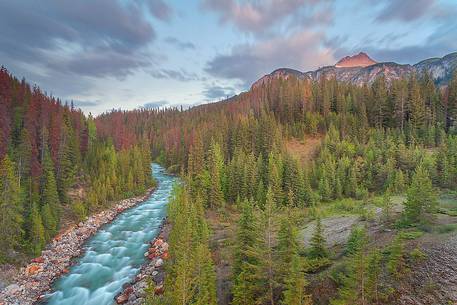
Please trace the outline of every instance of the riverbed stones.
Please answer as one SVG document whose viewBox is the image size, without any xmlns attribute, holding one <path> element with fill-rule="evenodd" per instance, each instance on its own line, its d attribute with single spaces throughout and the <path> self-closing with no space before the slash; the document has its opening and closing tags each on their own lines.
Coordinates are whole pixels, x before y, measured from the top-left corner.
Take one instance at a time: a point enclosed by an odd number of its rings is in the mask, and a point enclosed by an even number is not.
<svg viewBox="0 0 457 305">
<path fill-rule="evenodd" d="M 30 264 L 21 268 L 14 280 L 14 284 L 8 286 L 4 289 L 0 291 L 0 305 L 31 305 L 44 298 L 44 295 L 50 291 L 53 281 L 61 275 L 69 272 L 69 268 L 73 263 L 72 259 L 82 254 L 82 246 L 84 242 L 96 232 L 103 225 L 112 221 L 117 215 L 143 201 L 148 197 L 151 190 L 149 190 L 148 194 L 144 196 L 123 200 L 114 205 L 112 208 L 91 216 L 84 221 L 70 227 L 60 233 L 47 245 L 46 249 L 42 251 L 41 256 L 31 260 Z"/>
<path fill-rule="evenodd" d="M 169 246 L 166 241 L 170 232 L 171 226 L 165 219 L 158 236 L 150 242 L 150 247 L 144 255 L 150 260 L 142 266 L 139 273 L 131 283 L 129 287 L 133 288 L 133 292 L 129 293 L 127 300 L 121 304 L 130 305 L 137 305 L 144 304 L 146 293 L 145 291 L 152 279 L 154 286 L 154 294 L 159 295 L 164 294 L 164 280 L 165 274 L 163 266 L 166 260 L 169 256 L 168 252 Z M 115 299 L 116 303 L 120 304 L 122 303 L 118 303 L 118 299 L 121 295 L 121 301 L 125 300 L 125 289 Z"/>
</svg>

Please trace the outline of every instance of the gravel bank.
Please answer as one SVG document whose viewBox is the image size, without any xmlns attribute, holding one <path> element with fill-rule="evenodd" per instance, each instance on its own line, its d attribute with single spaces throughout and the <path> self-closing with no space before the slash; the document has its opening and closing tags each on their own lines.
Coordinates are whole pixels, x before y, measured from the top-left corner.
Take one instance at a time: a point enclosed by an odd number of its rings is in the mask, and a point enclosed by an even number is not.
<svg viewBox="0 0 457 305">
<path fill-rule="evenodd" d="M 150 280 L 154 282 L 155 286 L 154 293 L 158 295 L 162 294 L 164 290 L 164 278 L 165 274 L 163 266 L 165 260 L 167 260 L 169 256 L 168 251 L 169 246 L 167 242 L 171 228 L 171 224 L 165 220 L 161 227 L 160 232 L 156 238 L 150 242 L 149 250 L 143 254 L 149 260 L 141 268 L 138 274 L 131 283 L 124 285 L 122 292 L 115 297 L 115 304 L 138 305 L 144 304 L 146 296 L 146 289 Z"/>
<path fill-rule="evenodd" d="M 69 268 L 73 262 L 72 260 L 82 254 L 84 242 L 94 234 L 101 226 L 110 222 L 119 214 L 143 201 L 148 198 L 153 189 L 150 189 L 145 195 L 120 201 L 111 208 L 91 216 L 85 221 L 71 227 L 61 233 L 52 240 L 42 252 L 41 256 L 33 259 L 28 265 L 20 269 L 12 284 L 0 291 L 0 305 L 29 305 L 36 304 L 43 299 L 45 294 L 50 291 L 53 282 L 61 275 L 69 272 Z"/>
</svg>

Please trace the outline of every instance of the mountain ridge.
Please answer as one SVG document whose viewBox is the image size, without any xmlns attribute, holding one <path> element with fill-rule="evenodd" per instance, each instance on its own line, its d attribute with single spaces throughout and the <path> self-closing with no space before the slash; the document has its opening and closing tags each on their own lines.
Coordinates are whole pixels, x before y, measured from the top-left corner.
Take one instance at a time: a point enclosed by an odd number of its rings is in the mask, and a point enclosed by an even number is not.
<svg viewBox="0 0 457 305">
<path fill-rule="evenodd" d="M 327 79 L 335 78 L 339 81 L 350 82 L 358 85 L 362 85 L 366 83 L 372 83 L 377 78 L 381 76 L 385 77 L 388 83 L 396 79 L 409 76 L 414 73 L 421 73 L 425 71 L 429 71 L 437 85 L 444 86 L 448 83 L 457 67 L 457 52 L 450 53 L 442 57 L 437 57 L 425 59 L 415 64 L 400 64 L 392 61 L 386 62 L 377 62 L 372 59 L 363 51 L 358 54 L 344 57 L 338 61 L 335 65 L 321 67 L 315 70 L 303 72 L 295 69 L 287 68 L 280 68 L 275 70 L 271 73 L 263 76 L 252 84 L 251 88 L 255 88 L 262 85 L 270 82 L 274 79 L 282 78 L 287 79 L 292 76 L 302 79 L 307 79 L 311 81 L 317 81 L 323 77 Z"/>
</svg>

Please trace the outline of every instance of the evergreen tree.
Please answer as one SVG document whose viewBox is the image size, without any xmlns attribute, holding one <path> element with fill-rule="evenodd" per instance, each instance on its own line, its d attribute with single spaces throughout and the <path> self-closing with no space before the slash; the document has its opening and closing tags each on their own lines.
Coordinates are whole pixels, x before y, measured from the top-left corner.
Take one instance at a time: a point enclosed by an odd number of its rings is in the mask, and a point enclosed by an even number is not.
<svg viewBox="0 0 457 305">
<path fill-rule="evenodd" d="M 283 300 L 280 304 L 287 305 L 312 305 L 312 300 L 310 295 L 306 294 L 306 288 L 308 284 L 305 278 L 303 271 L 303 267 L 299 256 L 295 253 L 292 257 L 285 282 L 285 289 L 283 295 Z"/>
<path fill-rule="evenodd" d="M 22 213 L 22 208 L 20 200 L 20 192 L 18 184 L 18 178 L 15 174 L 14 169 L 15 165 L 6 154 L 0 164 L 0 261 L 6 259 L 9 251 L 14 249 L 22 242 L 22 226 L 23 222 Z"/>
<path fill-rule="evenodd" d="M 267 192 L 266 203 L 264 209 L 261 213 L 258 225 L 259 226 L 257 231 L 260 235 L 257 238 L 256 245 L 248 251 L 255 256 L 256 263 L 252 267 L 252 275 L 256 281 L 256 301 L 271 305 L 275 305 L 276 301 L 274 291 L 278 285 L 277 278 L 277 274 L 276 257 L 274 249 L 275 247 L 276 225 L 276 205 L 271 186 Z"/>
<path fill-rule="evenodd" d="M 320 217 L 319 216 L 316 220 L 316 225 L 310 243 L 311 247 L 309 253 L 310 257 L 313 258 L 327 258 L 329 254 L 328 253 L 326 246 L 326 241 L 325 239 Z"/>
<path fill-rule="evenodd" d="M 223 176 L 224 174 L 223 170 L 224 166 L 224 162 L 221 150 L 219 144 L 212 140 L 210 149 L 209 166 L 210 180 L 211 178 L 209 197 L 209 203 L 211 208 L 218 207 L 224 207 L 224 197 L 222 189 Z"/>
<path fill-rule="evenodd" d="M 33 255 L 39 255 L 42 249 L 44 248 L 46 240 L 45 239 L 45 229 L 42 222 L 42 219 L 36 204 L 33 205 L 30 215 L 30 239 L 31 251 Z"/>
<path fill-rule="evenodd" d="M 405 203 L 405 207 L 404 216 L 407 223 L 410 224 L 426 221 L 426 215 L 435 211 L 437 204 L 437 198 L 428 172 L 423 165 L 418 165 L 412 178 L 411 184 L 407 192 L 407 199 Z"/>
<path fill-rule="evenodd" d="M 354 237 L 350 253 L 348 250 L 349 258 L 348 269 L 346 275 L 342 278 L 343 285 L 338 289 L 339 297 L 331 301 L 331 305 L 345 305 L 349 304 L 360 305 L 368 305 L 369 303 L 367 292 L 368 280 L 367 267 L 368 269 L 368 238 L 365 230 L 361 230 L 353 231 L 350 236 Z M 357 236 L 358 240 L 355 240 L 355 236 Z"/>
<path fill-rule="evenodd" d="M 54 176 L 53 165 L 48 151 L 46 149 L 44 158 L 43 175 L 41 181 L 41 198 L 42 202 L 41 213 L 42 221 L 45 228 L 45 234 L 46 240 L 48 240 L 57 233 L 58 221 L 60 214 L 60 205 L 59 198 L 57 190 L 56 181 Z"/>
<path fill-rule="evenodd" d="M 277 254 L 279 259 L 278 266 L 279 276 L 283 279 L 287 278 L 287 273 L 291 266 L 292 258 L 296 255 L 298 255 L 299 246 L 297 241 L 298 235 L 297 230 L 292 221 L 290 213 L 287 213 L 286 216 L 281 219 L 279 228 L 277 236 L 278 241 L 277 248 Z"/>
</svg>

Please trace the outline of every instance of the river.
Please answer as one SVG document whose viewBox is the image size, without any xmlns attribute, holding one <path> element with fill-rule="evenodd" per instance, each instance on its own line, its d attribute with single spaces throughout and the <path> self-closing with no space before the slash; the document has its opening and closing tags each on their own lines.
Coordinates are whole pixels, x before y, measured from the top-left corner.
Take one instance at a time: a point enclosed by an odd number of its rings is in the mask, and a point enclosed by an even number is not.
<svg viewBox="0 0 457 305">
<path fill-rule="evenodd" d="M 145 260 L 144 254 L 148 248 L 148 242 L 155 238 L 159 232 L 160 226 L 166 214 L 167 205 L 176 177 L 167 174 L 162 167 L 157 164 L 152 164 L 153 175 L 158 183 L 156 190 L 152 193 L 148 199 L 134 207 L 118 215 L 111 223 L 104 226 L 84 244 L 85 252 L 83 256 L 77 259 L 76 264 L 70 268 L 69 273 L 57 280 L 53 286 L 53 293 L 47 296 L 47 305 L 108 305 L 113 304 L 114 298 L 122 289 L 122 285 L 132 280 Z"/>
</svg>

